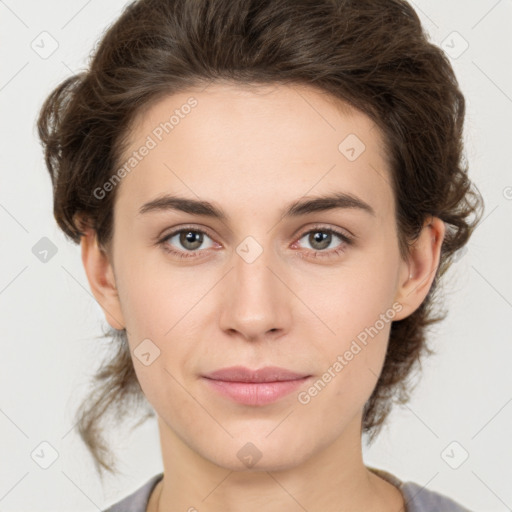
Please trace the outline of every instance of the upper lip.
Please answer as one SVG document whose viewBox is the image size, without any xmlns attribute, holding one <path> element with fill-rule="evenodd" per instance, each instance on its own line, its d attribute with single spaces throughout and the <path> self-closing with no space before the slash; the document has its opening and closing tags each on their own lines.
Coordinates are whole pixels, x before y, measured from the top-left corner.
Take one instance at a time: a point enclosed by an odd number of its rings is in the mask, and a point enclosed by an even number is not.
<svg viewBox="0 0 512 512">
<path fill-rule="evenodd" d="M 254 383 L 266 382 L 287 381 L 300 379 L 310 376 L 306 374 L 294 372 L 284 368 L 273 366 L 269 366 L 254 370 L 241 366 L 234 366 L 217 370 L 204 375 L 205 378 L 217 380 L 236 382 L 256 382 Z"/>
</svg>

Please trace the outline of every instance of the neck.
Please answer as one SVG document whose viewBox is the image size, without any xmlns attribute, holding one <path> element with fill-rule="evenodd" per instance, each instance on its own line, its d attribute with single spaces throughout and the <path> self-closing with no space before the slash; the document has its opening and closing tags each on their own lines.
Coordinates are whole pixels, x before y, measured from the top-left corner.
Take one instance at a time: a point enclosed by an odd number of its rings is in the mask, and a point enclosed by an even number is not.
<svg viewBox="0 0 512 512">
<path fill-rule="evenodd" d="M 280 512 L 284 510 L 307 510 L 311 512 L 384 512 L 405 510 L 403 496 L 397 488 L 368 470 L 362 461 L 360 438 L 360 424 L 355 422 L 347 427 L 346 433 L 356 433 L 360 443 L 353 443 L 353 435 L 348 444 L 346 437 L 341 437 L 318 453 L 293 467 L 235 470 L 217 465 L 191 449 L 158 417 L 164 464 L 164 478 L 157 484 L 148 502 L 147 512 L 207 509 L 211 512 L 234 512 L 242 509 L 248 512 Z"/>
</svg>

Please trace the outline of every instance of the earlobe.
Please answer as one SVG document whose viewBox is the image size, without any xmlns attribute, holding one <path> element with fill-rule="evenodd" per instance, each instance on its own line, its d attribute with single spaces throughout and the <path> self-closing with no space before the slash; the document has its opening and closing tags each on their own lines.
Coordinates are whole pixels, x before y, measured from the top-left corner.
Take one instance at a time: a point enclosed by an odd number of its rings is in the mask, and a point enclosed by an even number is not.
<svg viewBox="0 0 512 512">
<path fill-rule="evenodd" d="M 96 232 L 91 228 L 86 228 L 81 239 L 82 260 L 92 293 L 102 309 L 110 326 L 119 330 L 124 328 L 125 324 L 120 305 L 119 297 L 112 265 L 106 252 L 100 248 L 97 242 Z"/>
<path fill-rule="evenodd" d="M 410 249 L 408 262 L 403 262 L 395 300 L 402 304 L 403 308 L 400 315 L 394 320 L 400 320 L 412 314 L 421 304 L 427 295 L 430 289 L 439 265 L 441 249 L 445 233 L 445 223 L 437 217 L 430 217 L 425 222 L 420 234 Z"/>
</svg>

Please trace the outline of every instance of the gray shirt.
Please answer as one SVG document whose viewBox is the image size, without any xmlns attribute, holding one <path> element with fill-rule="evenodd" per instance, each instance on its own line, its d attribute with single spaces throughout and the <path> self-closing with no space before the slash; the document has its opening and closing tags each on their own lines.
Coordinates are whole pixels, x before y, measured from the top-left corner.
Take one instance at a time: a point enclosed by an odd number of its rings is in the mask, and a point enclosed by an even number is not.
<svg viewBox="0 0 512 512">
<path fill-rule="evenodd" d="M 406 507 L 405 512 L 472 512 L 466 508 L 451 499 L 434 491 L 430 491 L 411 481 L 403 482 L 394 475 L 386 471 L 379 469 L 367 466 L 367 468 L 394 485 L 400 490 L 403 496 Z M 114 504 L 103 512 L 146 512 L 146 509 L 150 495 L 156 484 L 163 478 L 163 472 L 156 475 L 149 480 L 144 485 L 134 492 L 120 501 Z"/>
</svg>

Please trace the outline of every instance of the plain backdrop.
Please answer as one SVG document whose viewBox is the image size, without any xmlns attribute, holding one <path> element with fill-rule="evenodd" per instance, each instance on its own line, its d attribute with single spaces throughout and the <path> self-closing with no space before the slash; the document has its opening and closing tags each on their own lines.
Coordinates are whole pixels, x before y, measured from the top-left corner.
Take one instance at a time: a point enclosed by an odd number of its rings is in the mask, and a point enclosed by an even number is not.
<svg viewBox="0 0 512 512">
<path fill-rule="evenodd" d="M 125 475 L 107 478 L 103 486 L 94 471 L 92 460 L 73 427 L 72 416 L 101 357 L 103 344 L 97 338 L 106 322 L 90 292 L 80 257 L 80 250 L 63 236 L 53 219 L 51 185 L 36 132 L 35 119 L 44 98 L 60 81 L 85 67 L 88 55 L 104 30 L 119 15 L 126 2 L 122 0 L 28 1 L 0 0 L 0 95 L 1 157 L 0 215 L 1 237 L 0 296 L 0 511 L 98 511 L 136 489 L 162 469 L 157 426 L 153 418 L 131 434 L 127 431 L 112 432 L 112 440 Z M 470 164 L 470 176 L 485 198 L 484 218 L 445 284 L 448 318 L 433 331 L 431 345 L 438 355 L 424 361 L 423 372 L 409 405 L 394 409 L 387 426 L 373 445 L 363 451 L 366 463 L 446 494 L 474 511 L 500 512 L 512 509 L 511 469 L 512 383 L 511 360 L 512 279 L 510 270 L 512 222 L 511 121 L 512 109 L 512 1 L 418 0 L 413 4 L 432 40 L 448 52 L 467 102 L 466 154 Z M 56 253 L 44 264 L 34 249 L 44 236 L 55 244 Z"/>
</svg>

